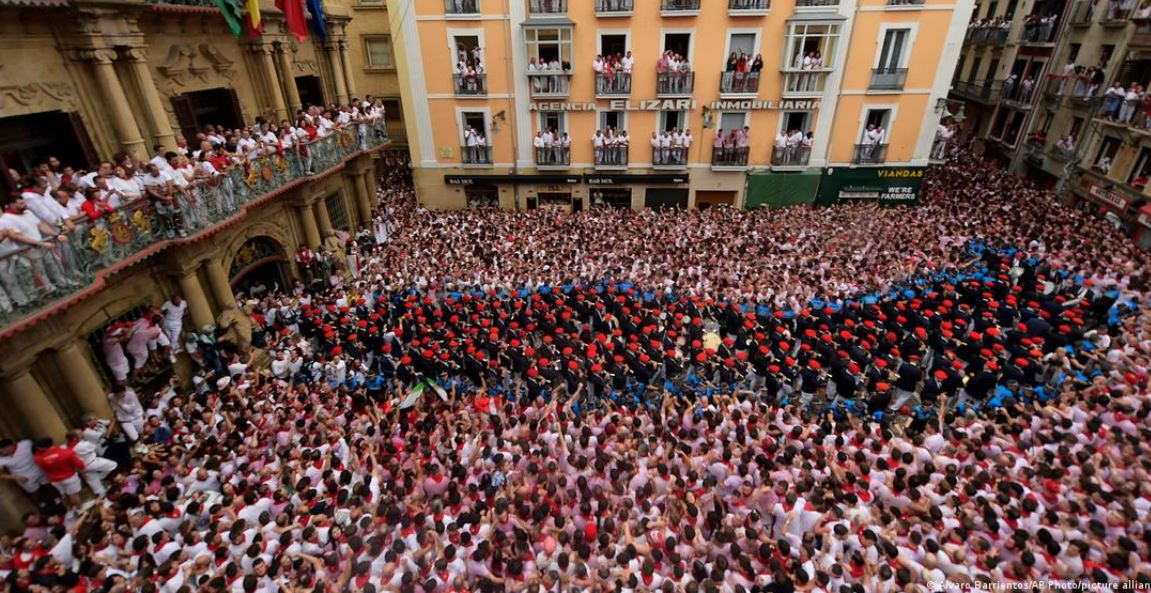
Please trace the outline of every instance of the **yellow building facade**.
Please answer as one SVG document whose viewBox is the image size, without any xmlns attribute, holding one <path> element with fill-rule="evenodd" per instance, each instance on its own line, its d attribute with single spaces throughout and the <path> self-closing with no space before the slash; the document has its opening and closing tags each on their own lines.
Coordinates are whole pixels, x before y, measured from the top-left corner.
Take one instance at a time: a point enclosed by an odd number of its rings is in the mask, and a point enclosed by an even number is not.
<svg viewBox="0 0 1151 593">
<path fill-rule="evenodd" d="M 502 208 L 689 207 L 724 204 L 748 207 L 782 202 L 835 201 L 822 186 L 829 175 L 848 170 L 859 179 L 875 178 L 882 169 L 910 170 L 899 175 L 917 175 L 928 162 L 973 1 L 827 0 L 585 0 L 442 0 L 431 2 L 388 0 L 399 61 L 397 65 L 419 200 L 428 207 L 445 209 L 497 204 Z M 596 56 L 629 56 L 634 63 L 602 68 Z M 597 131 L 616 130 L 617 142 L 596 140 Z M 878 136 L 868 136 L 868 127 L 883 128 Z M 748 68 L 738 65 L 740 54 L 747 55 Z M 746 140 L 730 133 L 747 128 Z M 680 57 L 660 63 L 667 51 Z M 627 132 L 627 148 L 617 139 Z M 663 149 L 663 134 L 672 136 Z"/>
</svg>

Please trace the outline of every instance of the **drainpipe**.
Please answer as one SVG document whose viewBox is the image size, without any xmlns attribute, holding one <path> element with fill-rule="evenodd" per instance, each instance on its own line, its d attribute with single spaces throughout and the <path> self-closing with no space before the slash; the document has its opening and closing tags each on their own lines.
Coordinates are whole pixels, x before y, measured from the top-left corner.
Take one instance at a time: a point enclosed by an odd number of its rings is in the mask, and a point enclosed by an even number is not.
<svg viewBox="0 0 1151 593">
<path fill-rule="evenodd" d="M 513 179 L 519 175 L 518 158 L 518 138 L 517 95 L 514 91 L 515 81 L 513 63 L 514 52 L 519 49 L 513 46 L 512 40 L 511 4 L 512 0 L 504 0 L 504 19 L 505 45 L 507 49 L 505 53 L 505 75 L 509 85 L 511 85 L 510 100 L 511 123 L 510 130 L 512 138 L 513 152 L 513 167 L 512 171 Z M 516 211 L 522 211 L 519 191 L 519 184 L 513 182 L 514 207 Z"/>
</svg>

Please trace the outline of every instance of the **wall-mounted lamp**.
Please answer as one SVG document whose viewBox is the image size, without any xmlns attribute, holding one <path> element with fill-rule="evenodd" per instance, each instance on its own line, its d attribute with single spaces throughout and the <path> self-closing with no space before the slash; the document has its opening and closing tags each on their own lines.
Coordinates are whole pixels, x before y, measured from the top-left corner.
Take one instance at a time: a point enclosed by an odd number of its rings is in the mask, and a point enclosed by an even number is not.
<svg viewBox="0 0 1151 593">
<path fill-rule="evenodd" d="M 714 123 L 714 119 L 711 113 L 711 109 L 705 105 L 702 109 L 703 121 L 703 128 L 707 129 L 713 127 Z"/>
<path fill-rule="evenodd" d="M 502 110 L 495 115 L 490 124 L 492 133 L 499 131 L 499 126 L 498 121 L 506 122 L 506 112 Z"/>
</svg>

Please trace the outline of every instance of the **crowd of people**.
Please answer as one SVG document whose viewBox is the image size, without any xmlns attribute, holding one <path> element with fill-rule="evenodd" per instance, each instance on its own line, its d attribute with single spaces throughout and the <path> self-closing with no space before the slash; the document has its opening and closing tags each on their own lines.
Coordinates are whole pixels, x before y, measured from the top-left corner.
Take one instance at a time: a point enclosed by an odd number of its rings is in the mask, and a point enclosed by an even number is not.
<svg viewBox="0 0 1151 593">
<path fill-rule="evenodd" d="M 631 76 L 635 61 L 630 50 L 629 50 L 624 53 L 606 54 L 608 55 L 597 54 L 593 61 L 592 66 L 596 81 L 596 95 L 611 94 L 631 94 Z"/>
<path fill-rule="evenodd" d="M 190 141 L 178 134 L 174 146 L 154 145 L 152 159 L 135 159 L 125 152 L 99 163 L 95 171 L 78 170 L 51 156 L 24 175 L 7 171 L 14 191 L 6 198 L 4 214 L 0 215 L 0 315 L 29 307 L 84 284 L 83 271 L 102 268 L 117 262 L 139 246 L 133 229 L 147 229 L 150 240 L 185 236 L 237 211 L 247 184 L 257 185 L 266 169 L 298 176 L 329 165 L 336 148 L 329 138 L 339 134 L 342 142 L 365 150 L 379 141 L 385 109 L 381 100 L 369 96 L 347 105 L 309 108 L 297 112 L 294 120 L 273 121 L 260 117 L 252 126 L 230 129 L 209 124 Z M 134 226 L 116 228 L 115 221 L 132 217 Z M 128 235 L 112 236 L 127 229 Z"/>
<path fill-rule="evenodd" d="M 954 152 L 924 180 L 924 198 L 916 207 L 848 206 L 767 210 L 528 212 L 422 210 L 400 170 L 383 182 L 374 226 L 357 234 L 360 253 L 348 275 L 241 299 L 251 330 L 232 337 L 201 327 L 186 347 L 198 366 L 191 380 L 145 394 L 122 382 L 110 394 L 115 424 L 88 417 L 63 445 L 41 440 L 0 443 L 1 474 L 41 498 L 54 487 L 65 504 L 28 515 L 23 532 L 0 538 L 0 561 L 8 591 L 426 593 L 477 591 L 680 593 L 939 591 L 1007 584 L 1019 589 L 1151 581 L 1148 374 L 1151 369 L 1151 330 L 1146 313 L 1146 257 L 1105 222 L 964 153 Z M 86 504 L 77 499 L 85 483 L 98 495 Z M 256 348 L 272 362 L 257 364 Z"/>
<path fill-rule="evenodd" d="M 657 83 L 657 94 L 680 94 L 691 93 L 694 87 L 694 73 L 688 57 L 669 49 L 662 52 L 656 63 Z"/>
</svg>

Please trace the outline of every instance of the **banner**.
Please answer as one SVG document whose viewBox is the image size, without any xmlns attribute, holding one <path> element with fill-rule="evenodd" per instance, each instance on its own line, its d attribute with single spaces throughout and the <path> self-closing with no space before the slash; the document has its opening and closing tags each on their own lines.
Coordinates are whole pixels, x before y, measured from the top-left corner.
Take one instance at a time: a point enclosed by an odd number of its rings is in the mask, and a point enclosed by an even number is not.
<svg viewBox="0 0 1151 593">
<path fill-rule="evenodd" d="M 822 205 L 859 202 L 877 202 L 882 206 L 913 205 L 917 204 L 926 167 L 859 168 L 839 167 L 829 167 L 824 170 L 820 182 L 816 203 Z"/>
</svg>

